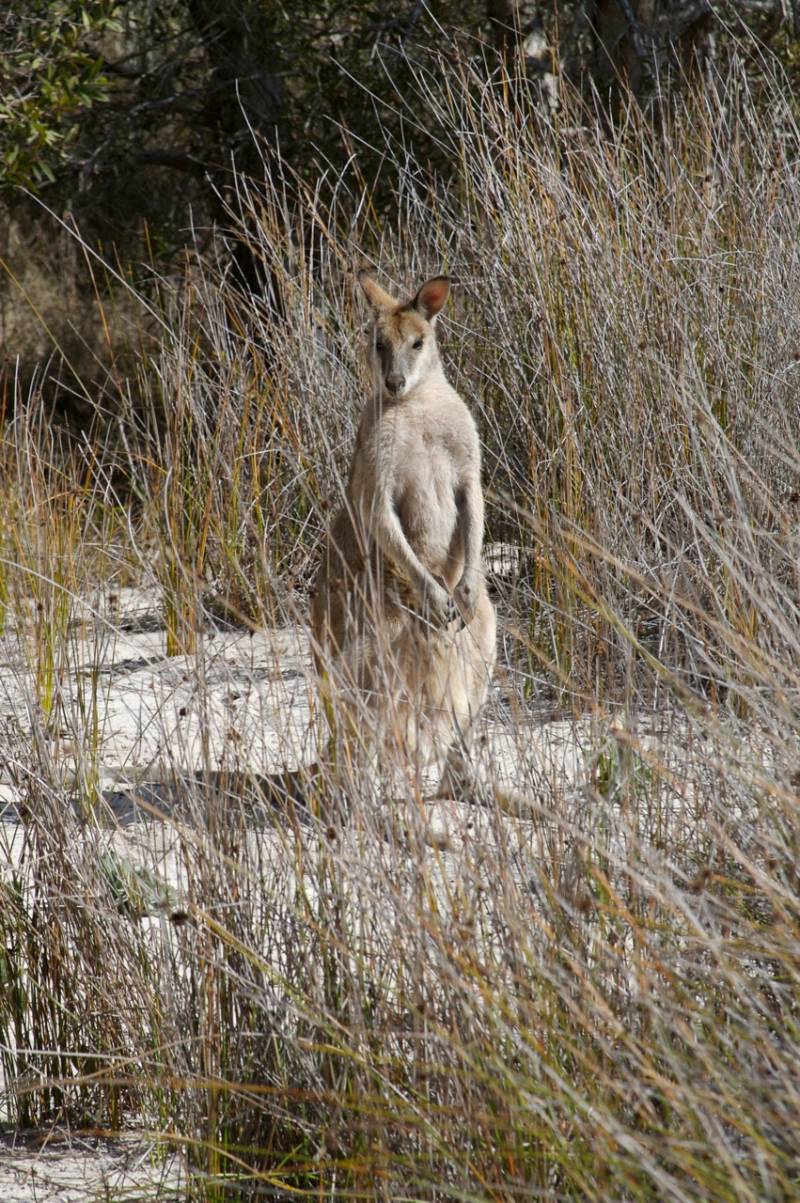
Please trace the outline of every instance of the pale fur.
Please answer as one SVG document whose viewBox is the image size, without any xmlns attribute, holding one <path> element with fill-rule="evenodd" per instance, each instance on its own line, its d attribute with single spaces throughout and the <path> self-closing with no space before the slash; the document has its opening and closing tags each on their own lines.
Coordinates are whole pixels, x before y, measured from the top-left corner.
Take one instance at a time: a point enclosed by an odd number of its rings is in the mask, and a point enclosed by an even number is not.
<svg viewBox="0 0 800 1203">
<path fill-rule="evenodd" d="M 411 301 L 399 302 L 383 290 L 369 273 L 361 272 L 358 279 L 373 311 L 368 343 L 374 388 L 361 416 L 345 500 L 330 526 L 312 600 L 311 620 L 317 666 L 325 689 L 327 715 L 362 738 L 367 726 L 377 733 L 373 750 L 379 757 L 391 742 L 416 767 L 443 761 L 450 748 L 446 771 L 448 782 L 460 773 L 460 752 L 485 697 L 495 658 L 496 616 L 486 590 L 481 554 L 484 521 L 480 447 L 476 425 L 467 407 L 445 377 L 436 341 L 434 321 L 450 290 L 445 276 L 427 281 Z M 373 721 L 364 724 L 364 706 Z"/>
</svg>

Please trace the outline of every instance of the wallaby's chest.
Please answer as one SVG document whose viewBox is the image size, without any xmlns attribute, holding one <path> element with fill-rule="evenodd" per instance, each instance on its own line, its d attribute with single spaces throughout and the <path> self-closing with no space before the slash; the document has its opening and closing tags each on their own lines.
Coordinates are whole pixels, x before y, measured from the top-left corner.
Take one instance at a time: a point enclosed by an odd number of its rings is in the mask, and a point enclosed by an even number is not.
<svg viewBox="0 0 800 1203">
<path fill-rule="evenodd" d="M 458 405 L 428 408 L 424 406 L 391 412 L 367 424 L 359 433 L 355 458 L 361 460 L 366 477 L 372 476 L 383 483 L 391 481 L 394 488 L 403 491 L 418 489 L 425 491 L 430 484 L 440 480 L 447 486 L 470 470 L 470 464 L 479 453 L 476 430 L 466 406 Z"/>
<path fill-rule="evenodd" d="M 395 511 L 406 539 L 419 557 L 434 572 L 443 573 L 460 553 L 456 546 L 458 525 L 458 499 L 465 479 L 479 469 L 479 453 L 476 430 L 466 407 L 455 405 L 436 409 L 410 409 L 389 414 L 360 430 L 354 466 L 354 484 L 360 497 L 362 512 L 369 511 L 372 496 L 383 495 Z"/>
<path fill-rule="evenodd" d="M 398 512 L 417 513 L 417 522 L 426 514 L 447 508 L 467 467 L 468 452 L 464 445 L 464 436 L 458 437 L 446 422 L 436 415 L 427 415 L 423 412 L 409 415 L 407 421 L 387 420 L 376 423 L 368 437 L 365 458 L 366 477 L 363 484 L 369 489 L 371 474 L 379 489 L 387 490 Z"/>
</svg>

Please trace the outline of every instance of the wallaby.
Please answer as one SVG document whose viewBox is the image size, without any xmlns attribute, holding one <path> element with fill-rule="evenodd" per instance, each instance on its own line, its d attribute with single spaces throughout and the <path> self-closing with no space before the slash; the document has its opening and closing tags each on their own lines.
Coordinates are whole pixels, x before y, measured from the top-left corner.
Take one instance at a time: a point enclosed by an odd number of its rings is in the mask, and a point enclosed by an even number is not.
<svg viewBox="0 0 800 1203">
<path fill-rule="evenodd" d="M 342 717 L 359 733 L 368 725 L 379 730 L 377 755 L 392 741 L 417 768 L 447 759 L 441 791 L 448 792 L 458 781 L 464 767 L 459 755 L 486 694 L 495 659 L 496 615 L 487 593 L 481 558 L 484 519 L 480 447 L 476 425 L 466 405 L 445 377 L 437 346 L 435 321 L 450 292 L 450 280 L 443 275 L 427 280 L 411 300 L 397 301 L 380 286 L 370 271 L 362 268 L 357 279 L 373 312 L 367 342 L 374 389 L 361 416 L 345 498 L 328 532 L 310 611 L 317 667 L 324 686 L 327 712 L 338 726 Z M 376 723 L 363 723 L 365 705 Z"/>
</svg>

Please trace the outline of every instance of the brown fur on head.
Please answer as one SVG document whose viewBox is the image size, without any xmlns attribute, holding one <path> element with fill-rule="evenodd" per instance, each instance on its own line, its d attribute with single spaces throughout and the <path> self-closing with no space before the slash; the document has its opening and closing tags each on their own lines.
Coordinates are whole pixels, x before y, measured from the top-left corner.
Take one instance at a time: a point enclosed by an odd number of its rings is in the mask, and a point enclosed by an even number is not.
<svg viewBox="0 0 800 1203">
<path fill-rule="evenodd" d="M 418 382 L 439 365 L 435 331 L 435 321 L 450 292 L 449 277 L 437 276 L 425 282 L 413 298 L 407 301 L 398 301 L 382 288 L 368 269 L 358 271 L 358 281 L 373 311 L 369 337 L 369 354 L 374 376 L 381 389 L 393 397 L 399 398 L 410 394 Z"/>
</svg>

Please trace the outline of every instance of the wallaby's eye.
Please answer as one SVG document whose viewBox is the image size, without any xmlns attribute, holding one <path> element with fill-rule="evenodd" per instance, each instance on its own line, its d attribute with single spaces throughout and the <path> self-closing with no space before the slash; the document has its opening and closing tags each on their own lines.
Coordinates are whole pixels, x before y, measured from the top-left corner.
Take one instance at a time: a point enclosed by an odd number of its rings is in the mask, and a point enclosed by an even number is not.
<svg viewBox="0 0 800 1203">
<path fill-rule="evenodd" d="M 380 353 L 384 350 L 385 345 L 383 341 L 378 338 L 375 343 L 375 347 L 376 351 Z"/>
<path fill-rule="evenodd" d="M 423 345 L 423 338 L 419 338 L 414 341 L 413 346 L 414 350 L 420 350 Z"/>
</svg>

